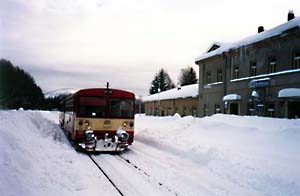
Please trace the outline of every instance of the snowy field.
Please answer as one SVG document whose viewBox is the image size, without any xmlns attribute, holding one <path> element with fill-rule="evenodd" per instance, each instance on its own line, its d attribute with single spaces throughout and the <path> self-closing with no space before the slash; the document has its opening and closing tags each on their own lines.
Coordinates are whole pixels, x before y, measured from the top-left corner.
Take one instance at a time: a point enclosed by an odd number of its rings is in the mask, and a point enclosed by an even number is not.
<svg viewBox="0 0 300 196">
<path fill-rule="evenodd" d="M 122 156 L 106 154 L 93 155 L 93 157 L 125 195 L 158 195 L 249 196 L 300 196 L 300 120 L 277 119 L 256 117 L 246 117 L 227 115 L 215 115 L 211 117 L 199 118 L 174 116 L 170 117 L 152 117 L 141 115 L 136 115 L 136 140 L 129 150 L 120 155 Z M 0 195 L 90 195 L 120 195 L 90 159 L 87 155 L 75 151 L 66 139 L 58 125 L 58 112 L 28 111 L 0 111 Z"/>
</svg>

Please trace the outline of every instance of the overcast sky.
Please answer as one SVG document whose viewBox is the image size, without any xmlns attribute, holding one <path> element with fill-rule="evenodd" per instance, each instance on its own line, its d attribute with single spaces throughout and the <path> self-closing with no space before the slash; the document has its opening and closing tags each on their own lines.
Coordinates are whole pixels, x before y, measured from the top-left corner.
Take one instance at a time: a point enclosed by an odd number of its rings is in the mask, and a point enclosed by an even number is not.
<svg viewBox="0 0 300 196">
<path fill-rule="evenodd" d="M 267 30 L 287 21 L 287 12 L 293 9 L 296 16 L 300 16 L 300 5 L 298 0 L 291 0 L 287 1 L 279 0 L 266 1 L 260 0 L 245 1 L 237 0 L 146 0 L 0 0 L 0 58 L 5 58 L 29 72 L 33 75 L 37 83 L 45 91 L 49 91 L 62 88 L 73 88 L 104 87 L 108 80 L 112 87 L 133 91 L 138 95 L 147 95 L 150 85 L 156 72 L 161 68 L 165 68 L 176 85 L 181 69 L 187 66 L 192 66 L 198 71 L 197 67 L 194 63 L 195 58 L 205 51 L 213 41 L 228 42 L 233 42 L 256 33 L 258 26 L 263 25 Z"/>
</svg>

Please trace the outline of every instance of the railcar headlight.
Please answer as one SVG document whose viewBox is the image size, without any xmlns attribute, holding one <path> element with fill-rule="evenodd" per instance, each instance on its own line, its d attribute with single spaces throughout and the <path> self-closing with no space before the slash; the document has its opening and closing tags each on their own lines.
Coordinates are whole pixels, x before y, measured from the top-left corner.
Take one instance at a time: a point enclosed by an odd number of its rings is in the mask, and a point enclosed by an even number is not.
<svg viewBox="0 0 300 196">
<path fill-rule="evenodd" d="M 126 122 L 123 122 L 123 127 L 127 127 L 128 123 L 129 122 L 124 121 Z"/>
<path fill-rule="evenodd" d="M 93 132 L 94 131 L 89 131 L 91 130 L 85 132 L 85 134 L 86 140 L 89 141 L 93 140 L 95 136 Z"/>
<path fill-rule="evenodd" d="M 121 140 L 125 141 L 129 139 L 129 135 L 126 131 L 126 133 L 122 133 L 121 136 Z"/>
<path fill-rule="evenodd" d="M 83 121 L 79 121 L 78 124 L 80 126 L 84 125 L 83 124 Z"/>
<path fill-rule="evenodd" d="M 87 128 L 90 124 L 88 120 L 85 121 L 85 125 Z"/>
<path fill-rule="evenodd" d="M 127 141 L 129 139 L 129 135 L 126 131 L 122 129 L 118 129 L 117 131 L 117 135 L 120 140 L 123 141 Z"/>
</svg>

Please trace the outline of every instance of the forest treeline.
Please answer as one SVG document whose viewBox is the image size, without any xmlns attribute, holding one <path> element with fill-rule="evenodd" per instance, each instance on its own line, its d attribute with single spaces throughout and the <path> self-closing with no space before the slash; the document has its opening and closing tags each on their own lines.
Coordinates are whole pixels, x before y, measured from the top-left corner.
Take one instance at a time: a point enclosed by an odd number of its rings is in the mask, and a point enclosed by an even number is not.
<svg viewBox="0 0 300 196">
<path fill-rule="evenodd" d="M 18 108 L 28 109 L 58 110 L 60 106 L 60 102 L 64 97 L 69 95 L 61 95 L 54 97 L 49 97 L 45 98 L 41 88 L 37 85 L 33 77 L 22 69 L 17 66 L 15 66 L 8 60 L 4 59 L 0 59 L 0 109 L 20 109 Z M 170 89 L 175 88 L 175 84 L 173 83 L 166 70 L 162 68 L 156 73 L 149 90 L 149 94 L 153 94 L 165 91 Z M 182 68 L 180 73 L 178 85 L 181 86 L 193 84 L 197 83 L 197 76 L 195 70 L 191 67 L 187 67 L 183 69 Z"/>
<path fill-rule="evenodd" d="M 58 109 L 61 97 L 57 97 L 45 98 L 43 93 L 40 87 L 36 83 L 32 76 L 28 73 L 18 67 L 13 65 L 9 60 L 1 59 L 0 62 L 0 109 L 17 109 L 21 108 L 28 109 L 47 109 L 45 110 L 54 109 Z"/>
</svg>

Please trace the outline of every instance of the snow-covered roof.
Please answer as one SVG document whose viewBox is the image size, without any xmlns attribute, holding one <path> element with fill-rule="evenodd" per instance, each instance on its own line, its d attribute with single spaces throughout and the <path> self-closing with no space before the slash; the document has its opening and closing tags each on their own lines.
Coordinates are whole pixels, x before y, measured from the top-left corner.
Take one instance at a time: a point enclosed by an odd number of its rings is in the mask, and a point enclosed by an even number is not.
<svg viewBox="0 0 300 196">
<path fill-rule="evenodd" d="M 278 93 L 278 97 L 300 97 L 300 88 L 287 88 L 280 90 Z"/>
<path fill-rule="evenodd" d="M 226 94 L 223 98 L 223 101 L 227 101 L 240 100 L 241 98 L 241 96 L 237 94 L 229 94 L 227 96 Z"/>
<path fill-rule="evenodd" d="M 236 49 L 237 48 L 255 43 L 277 35 L 279 35 L 286 31 L 295 27 L 300 27 L 300 17 L 295 17 L 295 18 L 289 21 L 269 30 L 266 30 L 262 32 L 245 38 L 237 42 L 231 43 L 224 43 L 220 44 L 220 47 L 215 50 L 209 52 L 207 51 L 195 59 L 195 62 L 197 62 L 208 58 L 217 55 L 221 54 L 228 51 L 232 49 Z"/>
<path fill-rule="evenodd" d="M 150 101 L 154 101 L 172 99 L 182 98 L 191 97 L 196 97 L 198 94 L 198 84 L 193 84 L 191 85 L 183 86 L 180 88 L 176 88 L 158 93 L 145 97 L 144 96 L 142 100 L 145 102 Z"/>
</svg>

